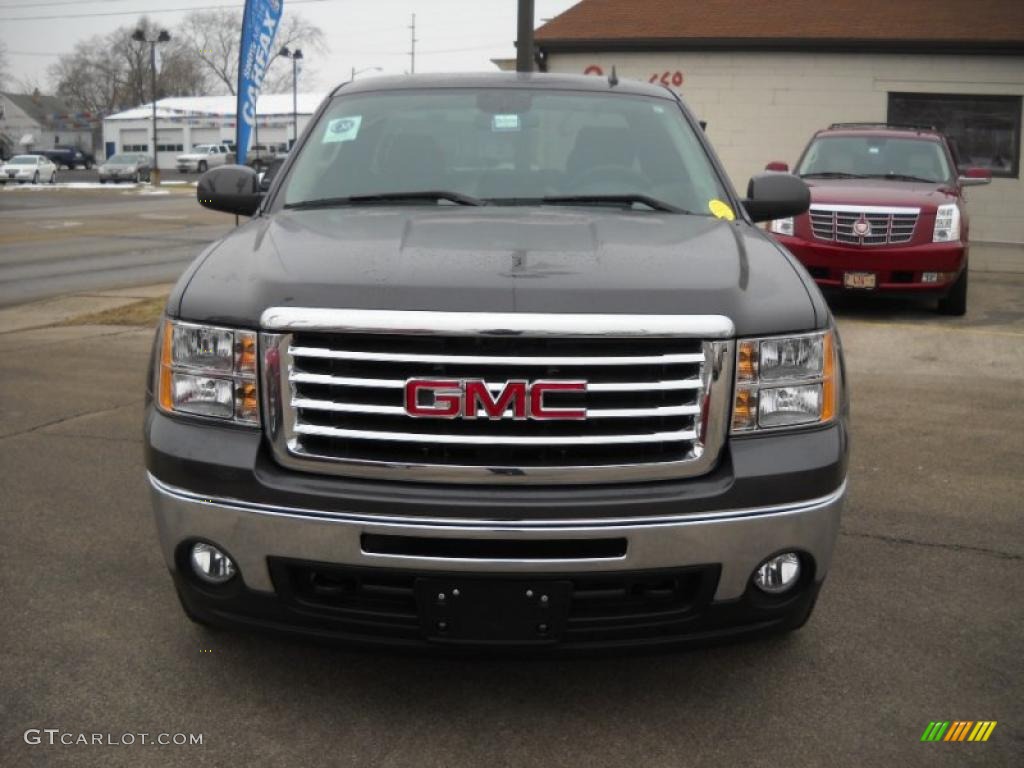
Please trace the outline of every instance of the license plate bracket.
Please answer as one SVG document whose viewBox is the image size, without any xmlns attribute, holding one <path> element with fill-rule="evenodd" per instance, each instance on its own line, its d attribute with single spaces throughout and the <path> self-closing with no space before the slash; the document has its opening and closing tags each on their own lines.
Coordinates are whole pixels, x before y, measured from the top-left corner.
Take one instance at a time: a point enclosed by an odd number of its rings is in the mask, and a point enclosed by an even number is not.
<svg viewBox="0 0 1024 768">
<path fill-rule="evenodd" d="M 860 290 L 874 290 L 877 285 L 877 277 L 876 273 L 870 272 L 844 272 L 843 277 L 843 282 L 844 288 Z"/>
<path fill-rule="evenodd" d="M 428 640 L 441 643 L 504 644 L 550 644 L 558 641 L 564 632 L 567 620 L 571 586 L 569 581 L 543 580 L 514 580 L 453 577 L 447 578 L 421 578 L 416 580 L 415 591 L 422 632 Z"/>
</svg>

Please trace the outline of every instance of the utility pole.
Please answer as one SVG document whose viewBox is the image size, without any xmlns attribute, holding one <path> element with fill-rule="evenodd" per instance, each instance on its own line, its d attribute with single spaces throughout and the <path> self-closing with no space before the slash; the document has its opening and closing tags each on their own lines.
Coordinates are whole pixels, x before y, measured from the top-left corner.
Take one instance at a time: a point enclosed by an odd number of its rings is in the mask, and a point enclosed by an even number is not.
<svg viewBox="0 0 1024 768">
<path fill-rule="evenodd" d="M 516 67 L 517 72 L 532 72 L 534 68 L 534 0 L 518 0 L 518 24 L 516 44 L 517 48 Z"/>
<path fill-rule="evenodd" d="M 415 74 L 415 53 L 417 40 L 416 35 L 416 14 L 412 13 L 411 30 L 411 52 L 410 50 L 411 63 L 410 74 Z"/>
<path fill-rule="evenodd" d="M 152 129 L 153 145 L 152 150 L 153 160 L 150 175 L 150 181 L 153 186 L 160 186 L 160 175 L 157 144 L 157 98 L 155 44 L 168 42 L 171 38 L 167 30 L 161 30 L 156 38 L 151 40 L 147 38 L 143 29 L 137 28 L 132 36 L 132 40 L 150 44 L 152 106 Z"/>
</svg>

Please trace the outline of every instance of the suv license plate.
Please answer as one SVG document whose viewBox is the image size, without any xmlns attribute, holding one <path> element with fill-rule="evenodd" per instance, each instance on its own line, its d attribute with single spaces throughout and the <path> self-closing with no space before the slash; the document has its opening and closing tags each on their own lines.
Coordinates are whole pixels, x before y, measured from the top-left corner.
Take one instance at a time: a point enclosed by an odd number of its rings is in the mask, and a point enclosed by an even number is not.
<svg viewBox="0 0 1024 768">
<path fill-rule="evenodd" d="M 557 642 L 562 636 L 567 621 L 571 582 L 535 580 L 514 581 L 499 579 L 463 578 L 453 576 L 448 578 L 421 578 L 416 580 L 415 591 L 422 632 L 427 639 L 441 643 L 526 644 L 546 644 Z"/>
<path fill-rule="evenodd" d="M 867 272 L 845 272 L 843 278 L 843 283 L 845 288 L 871 290 L 876 289 L 876 274 Z"/>
</svg>

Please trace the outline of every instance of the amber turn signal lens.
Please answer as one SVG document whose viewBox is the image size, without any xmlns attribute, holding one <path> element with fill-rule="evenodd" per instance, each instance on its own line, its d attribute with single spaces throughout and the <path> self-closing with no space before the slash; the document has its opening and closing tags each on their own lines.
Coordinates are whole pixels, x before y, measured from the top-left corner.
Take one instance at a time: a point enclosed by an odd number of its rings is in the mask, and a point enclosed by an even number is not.
<svg viewBox="0 0 1024 768">
<path fill-rule="evenodd" d="M 823 387 L 821 411 L 821 422 L 828 422 L 835 416 L 837 395 L 836 372 L 836 353 L 834 345 L 833 331 L 824 333 L 823 342 Z"/>
<path fill-rule="evenodd" d="M 758 404 L 757 389 L 737 388 L 734 404 L 732 427 L 733 431 L 740 431 L 752 429 L 756 426 Z"/>
<path fill-rule="evenodd" d="M 236 354 L 235 369 L 237 373 L 254 373 L 256 370 L 257 345 L 256 340 L 256 335 L 252 333 L 236 332 Z"/>
<path fill-rule="evenodd" d="M 737 365 L 737 380 L 741 382 L 754 382 L 757 378 L 757 341 L 741 341 L 738 348 Z"/>
<path fill-rule="evenodd" d="M 173 409 L 172 384 L 172 361 L 173 327 L 171 321 L 167 320 L 163 325 L 159 375 L 159 387 L 158 400 L 162 409 L 169 412 Z"/>
</svg>

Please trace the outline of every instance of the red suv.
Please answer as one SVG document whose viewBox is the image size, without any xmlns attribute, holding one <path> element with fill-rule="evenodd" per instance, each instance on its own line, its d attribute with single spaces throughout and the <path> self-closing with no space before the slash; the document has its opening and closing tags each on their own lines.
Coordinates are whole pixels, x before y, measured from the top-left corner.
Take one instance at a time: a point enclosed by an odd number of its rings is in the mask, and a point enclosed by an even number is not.
<svg viewBox="0 0 1024 768">
<path fill-rule="evenodd" d="M 774 221 L 768 226 L 775 237 L 801 261 L 822 289 L 869 291 L 939 299 L 938 310 L 944 314 L 963 315 L 966 309 L 968 270 L 968 220 L 965 209 L 964 187 L 990 183 L 991 171 L 976 168 L 958 170 L 955 151 L 944 135 L 933 128 L 845 122 L 815 133 L 793 171 L 810 186 L 812 204 L 806 214 Z M 766 170 L 788 172 L 786 163 L 771 162 Z"/>
</svg>

